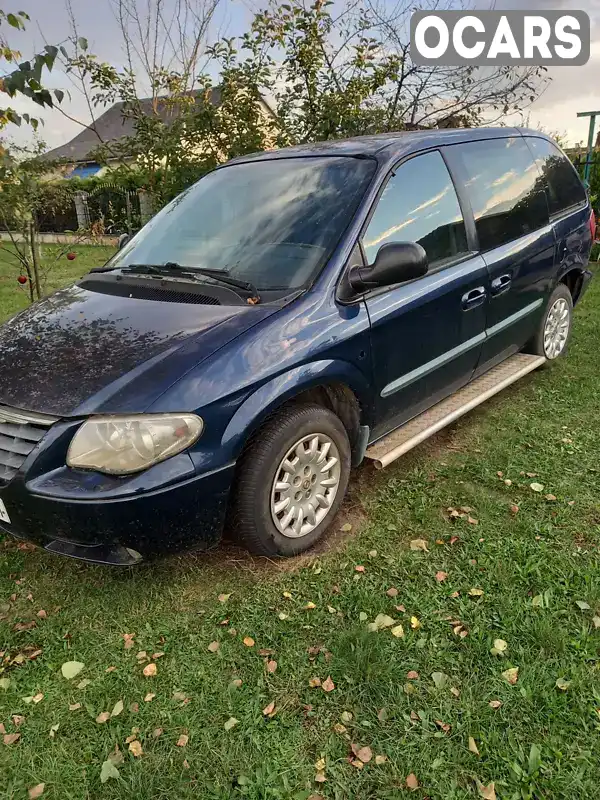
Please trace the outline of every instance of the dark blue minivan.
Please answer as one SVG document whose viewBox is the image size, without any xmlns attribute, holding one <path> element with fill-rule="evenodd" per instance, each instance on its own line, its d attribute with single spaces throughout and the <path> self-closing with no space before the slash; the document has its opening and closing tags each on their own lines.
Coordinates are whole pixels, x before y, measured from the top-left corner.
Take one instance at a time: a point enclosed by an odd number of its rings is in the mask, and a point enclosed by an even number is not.
<svg viewBox="0 0 600 800">
<path fill-rule="evenodd" d="M 153 556 L 216 543 L 226 525 L 254 553 L 292 556 L 313 545 L 330 525 L 346 492 L 351 468 L 368 456 L 380 468 L 523 375 L 563 354 L 571 332 L 572 311 L 591 277 L 587 267 L 595 223 L 586 192 L 569 160 L 549 138 L 533 130 L 481 128 L 400 133 L 300 146 L 239 158 L 213 171 L 167 206 L 101 268 L 13 318 L 0 329 L 0 528 L 50 551 L 94 562 L 128 565 Z"/>
</svg>

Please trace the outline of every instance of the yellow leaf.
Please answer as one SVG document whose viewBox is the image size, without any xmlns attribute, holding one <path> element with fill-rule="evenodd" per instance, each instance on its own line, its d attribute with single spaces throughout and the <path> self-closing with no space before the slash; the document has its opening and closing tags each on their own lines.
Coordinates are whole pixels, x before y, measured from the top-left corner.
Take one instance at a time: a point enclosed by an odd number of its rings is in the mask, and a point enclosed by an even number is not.
<svg viewBox="0 0 600 800">
<path fill-rule="evenodd" d="M 557 679 L 556 684 L 555 684 L 558 689 L 562 691 L 567 691 L 571 685 L 571 681 L 566 680 L 566 679 L 561 677 Z"/>
<path fill-rule="evenodd" d="M 337 612 L 337 611 L 334 607 L 330 606 L 327 606 L 327 609 L 330 614 L 336 614 Z"/>
<path fill-rule="evenodd" d="M 375 763 L 376 765 L 380 765 L 384 764 L 387 760 L 387 756 L 383 755 L 376 755 L 375 759 Z"/>
<path fill-rule="evenodd" d="M 304 606 L 304 610 L 312 610 L 316 608 L 316 607 L 315 603 L 311 602 L 309 602 Z"/>
<path fill-rule="evenodd" d="M 189 738 L 190 737 L 186 734 L 181 734 L 178 739 L 176 743 L 176 746 L 180 747 L 184 747 L 188 744 Z"/>
<path fill-rule="evenodd" d="M 149 663 L 144 667 L 143 672 L 144 676 L 148 677 L 155 676 L 157 673 L 157 667 L 155 663 Z"/>
<path fill-rule="evenodd" d="M 321 679 L 318 677 L 314 677 L 310 679 L 309 680 L 309 686 L 312 688 L 316 688 L 321 686 Z"/>
<path fill-rule="evenodd" d="M 287 599 L 292 599 L 293 596 L 292 595 L 289 591 L 284 591 L 283 593 L 283 597 Z"/>
<path fill-rule="evenodd" d="M 404 637 L 404 631 L 403 626 L 399 624 L 392 628 L 391 632 L 393 636 L 399 638 Z"/>
<path fill-rule="evenodd" d="M 289 615 L 283 612 L 280 612 L 278 615 L 279 619 L 283 621 L 289 618 Z"/>
<path fill-rule="evenodd" d="M 347 729 L 344 725 L 340 723 L 336 723 L 333 727 L 333 729 L 337 734 L 342 735 L 346 733 Z"/>
<path fill-rule="evenodd" d="M 122 712 L 124 707 L 123 702 L 124 701 L 120 700 L 115 703 L 115 704 L 111 713 L 110 716 L 113 717 L 120 715 Z"/>
<path fill-rule="evenodd" d="M 273 701 L 267 705 L 262 711 L 263 715 L 268 717 L 272 717 L 276 714 L 276 709 L 275 702 Z"/>
<path fill-rule="evenodd" d="M 488 705 L 492 708 L 494 709 L 498 709 L 499 708 L 503 705 L 502 701 L 495 699 L 496 700 L 491 700 Z"/>
<path fill-rule="evenodd" d="M 231 730 L 234 727 L 238 724 L 238 720 L 234 717 L 230 717 L 225 723 L 223 728 L 227 731 Z"/>
<path fill-rule="evenodd" d="M 493 645 L 490 652 L 494 655 L 503 655 L 506 650 L 507 650 L 508 646 L 507 642 L 501 639 L 495 639 Z"/>
<path fill-rule="evenodd" d="M 473 737 L 469 737 L 468 740 L 468 747 L 469 751 L 477 755 L 480 755 L 477 745 Z"/>
<path fill-rule="evenodd" d="M 212 653 L 217 653 L 220 647 L 220 643 L 218 641 L 214 641 L 209 644 L 207 649 Z"/>
<path fill-rule="evenodd" d="M 326 777 L 324 773 L 322 772 L 318 772 L 315 776 L 315 782 L 320 783 L 326 782 Z"/>
<path fill-rule="evenodd" d="M 74 711 L 79 709 L 82 707 L 81 703 L 77 703 L 73 704 L 69 704 L 69 709 L 70 711 Z"/>
<path fill-rule="evenodd" d="M 518 682 L 519 668 L 517 667 L 515 668 L 511 668 L 506 670 L 502 672 L 502 676 L 509 684 L 514 685 Z"/>
<path fill-rule="evenodd" d="M 542 484 L 538 483 L 533 483 L 529 485 L 533 492 L 540 493 L 543 491 L 544 487 Z"/>
<path fill-rule="evenodd" d="M 248 636 L 243 639 L 243 644 L 248 647 L 253 647 L 255 644 L 254 638 Z"/>
<path fill-rule="evenodd" d="M 315 769 L 320 772 L 324 771 L 326 767 L 326 763 L 325 758 L 321 757 L 315 764 Z"/>
<path fill-rule="evenodd" d="M 351 722 L 353 718 L 353 716 L 351 712 L 346 711 L 342 712 L 342 713 L 340 717 L 342 721 L 342 722 L 347 723 Z"/>
<path fill-rule="evenodd" d="M 149 693 L 144 697 L 144 701 L 147 702 L 151 702 L 154 698 L 156 696 L 155 693 Z"/>
<path fill-rule="evenodd" d="M 414 551 L 424 551 L 428 552 L 428 544 L 426 540 L 420 538 L 410 541 L 410 549 Z"/>
<path fill-rule="evenodd" d="M 415 616 L 411 616 L 410 620 L 410 624 L 412 629 L 415 630 L 419 629 L 421 627 L 421 623 L 417 617 Z"/>
<path fill-rule="evenodd" d="M 134 740 L 129 743 L 128 748 L 134 757 L 138 758 L 142 756 L 143 752 L 142 746 L 139 740 Z"/>
<path fill-rule="evenodd" d="M 224 592 L 223 594 L 219 594 L 218 598 L 219 602 L 223 603 L 227 602 L 231 595 L 231 593 L 225 594 Z"/>
<path fill-rule="evenodd" d="M 484 591 L 482 589 L 478 588 L 471 588 L 468 593 L 470 597 L 480 597 L 484 595 Z"/>
</svg>

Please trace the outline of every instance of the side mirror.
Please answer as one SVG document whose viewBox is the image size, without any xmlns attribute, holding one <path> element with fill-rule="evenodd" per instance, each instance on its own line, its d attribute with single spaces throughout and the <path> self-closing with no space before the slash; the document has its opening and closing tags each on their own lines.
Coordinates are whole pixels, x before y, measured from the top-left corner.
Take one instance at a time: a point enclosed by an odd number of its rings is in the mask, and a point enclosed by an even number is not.
<svg viewBox="0 0 600 800">
<path fill-rule="evenodd" d="M 119 236 L 118 241 L 118 250 L 120 250 L 130 241 L 132 237 L 129 233 L 124 233 Z"/>
<path fill-rule="evenodd" d="M 370 289 L 382 286 L 386 286 L 408 281 L 424 276 L 428 270 L 428 261 L 426 252 L 420 244 L 411 242 L 393 242 L 382 245 L 378 251 L 374 263 L 366 268 L 357 267 L 351 268 L 348 278 L 351 287 L 355 293 L 362 293 Z"/>
</svg>

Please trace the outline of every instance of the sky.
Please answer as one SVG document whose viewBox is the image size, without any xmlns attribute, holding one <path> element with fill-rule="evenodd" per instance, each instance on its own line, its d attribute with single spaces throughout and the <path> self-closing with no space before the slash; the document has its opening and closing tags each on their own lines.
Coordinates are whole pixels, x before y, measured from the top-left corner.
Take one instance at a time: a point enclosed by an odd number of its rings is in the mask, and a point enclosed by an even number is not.
<svg viewBox="0 0 600 800">
<path fill-rule="evenodd" d="M 559 133 L 572 145 L 587 141 L 589 119 L 577 119 L 577 113 L 583 111 L 600 111 L 600 0 L 471 0 L 473 7 L 485 8 L 531 10 L 583 10 L 589 14 L 592 22 L 592 41 L 590 62 L 582 67 L 556 67 L 548 70 L 552 80 L 545 91 L 530 108 L 530 125 L 541 126 L 548 132 Z M 31 20 L 25 32 L 11 36 L 11 43 L 27 56 L 43 48 L 45 43 L 58 44 L 66 40 L 69 34 L 69 18 L 64 0 L 2 0 L 1 6 L 5 12 L 23 10 L 29 13 Z M 124 64 L 124 56 L 114 11 L 114 0 L 70 0 L 79 31 L 89 42 L 89 50 L 103 60 L 118 65 Z M 49 147 L 55 147 L 68 141 L 81 130 L 81 126 L 58 111 L 43 111 L 24 100 L 16 98 L 11 104 L 19 111 L 29 111 L 45 120 L 40 134 Z M 212 34 L 235 36 L 245 29 L 260 0 L 221 0 L 212 27 Z M 71 117 L 86 123 L 91 119 L 84 98 L 60 71 L 56 71 L 45 80 L 51 88 L 59 88 L 68 92 L 61 107 Z M 17 129 L 11 126 L 10 136 L 19 143 L 29 138 L 28 128 Z M 506 124 L 523 124 L 519 118 L 506 117 Z M 459 7 L 464 7 L 460 0 L 449 0 Z M 414 0 L 414 9 L 420 6 L 419 0 Z M 392 3 L 396 0 L 383 0 Z"/>
</svg>

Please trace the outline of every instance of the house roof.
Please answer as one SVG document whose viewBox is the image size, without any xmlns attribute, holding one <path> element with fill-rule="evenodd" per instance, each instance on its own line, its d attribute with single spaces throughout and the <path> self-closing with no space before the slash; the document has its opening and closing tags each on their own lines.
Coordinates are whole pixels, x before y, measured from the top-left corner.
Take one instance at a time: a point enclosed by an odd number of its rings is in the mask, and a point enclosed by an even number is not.
<svg viewBox="0 0 600 800">
<path fill-rule="evenodd" d="M 72 162 L 82 162 L 94 160 L 94 153 L 101 145 L 132 136 L 135 132 L 135 120 L 129 116 L 124 116 L 125 102 L 118 102 L 111 106 L 93 123 L 85 128 L 69 142 L 45 153 L 42 157 L 48 160 L 60 160 Z M 177 108 L 165 102 L 166 98 L 144 98 L 139 101 L 142 109 L 147 116 L 156 115 L 166 122 L 176 116 L 178 112 Z M 218 105 L 220 101 L 220 88 L 212 88 L 210 99 L 214 105 Z"/>
</svg>

